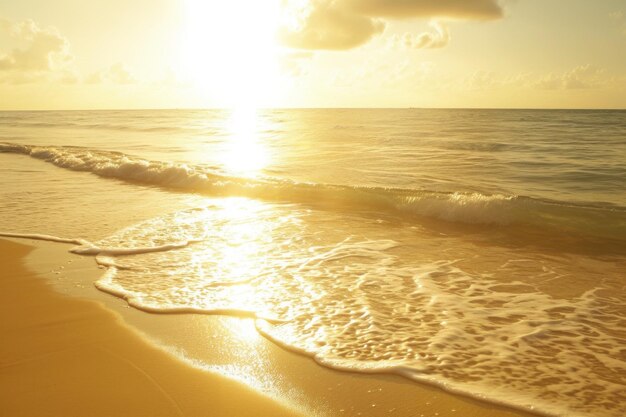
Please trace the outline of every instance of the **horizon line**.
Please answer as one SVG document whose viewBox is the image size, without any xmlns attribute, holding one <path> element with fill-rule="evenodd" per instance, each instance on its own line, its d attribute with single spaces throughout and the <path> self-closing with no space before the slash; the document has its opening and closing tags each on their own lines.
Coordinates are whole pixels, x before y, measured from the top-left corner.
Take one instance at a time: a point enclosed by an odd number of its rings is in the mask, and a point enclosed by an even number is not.
<svg viewBox="0 0 626 417">
<path fill-rule="evenodd" d="M 338 107 L 258 107 L 257 110 L 509 110 L 532 111 L 542 110 L 545 111 L 626 111 L 626 107 L 599 107 L 595 108 L 577 107 L 471 107 L 423 107 L 419 106 L 385 107 L 354 107 L 340 106 Z M 0 109 L 0 112 L 44 112 L 65 111 L 69 112 L 80 111 L 198 111 L 221 110 L 230 110 L 237 109 L 237 107 L 228 107 L 158 107 L 152 108 L 148 107 L 142 108 L 83 108 L 47 109 L 43 108 L 23 109 Z"/>
</svg>

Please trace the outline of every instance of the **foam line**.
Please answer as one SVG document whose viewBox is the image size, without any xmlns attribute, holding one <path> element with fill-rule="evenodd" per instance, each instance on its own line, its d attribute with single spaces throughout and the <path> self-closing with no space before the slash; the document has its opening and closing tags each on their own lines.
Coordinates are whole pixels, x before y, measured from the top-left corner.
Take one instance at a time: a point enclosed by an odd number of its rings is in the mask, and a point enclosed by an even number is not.
<svg viewBox="0 0 626 417">
<path fill-rule="evenodd" d="M 59 243 L 75 244 L 79 245 L 69 250 L 72 253 L 82 255 L 101 256 L 108 261 L 103 261 L 102 265 L 109 266 L 113 265 L 112 257 L 143 254 L 168 251 L 185 247 L 195 241 L 186 241 L 156 246 L 129 248 L 117 248 L 113 247 L 109 248 L 105 247 L 101 248 L 84 239 L 78 238 L 66 238 L 43 234 L 26 234 L 18 233 L 0 232 L 0 236 L 4 237 L 28 239 L 41 240 Z"/>
<path fill-rule="evenodd" d="M 25 234 L 4 232 L 0 232 L 0 236 L 4 237 L 28 239 L 49 241 L 52 242 L 73 244 L 89 246 L 91 243 L 83 239 L 73 238 L 66 238 L 58 237 L 50 235 L 42 234 Z"/>
</svg>

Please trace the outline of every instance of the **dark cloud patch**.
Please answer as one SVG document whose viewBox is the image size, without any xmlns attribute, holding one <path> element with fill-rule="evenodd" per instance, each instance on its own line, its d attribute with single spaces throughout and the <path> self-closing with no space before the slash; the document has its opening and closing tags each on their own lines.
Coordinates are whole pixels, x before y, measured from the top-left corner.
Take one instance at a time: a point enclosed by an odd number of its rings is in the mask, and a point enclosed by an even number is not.
<svg viewBox="0 0 626 417">
<path fill-rule="evenodd" d="M 497 19 L 503 17 L 503 10 L 497 0 L 345 0 L 346 6 L 355 12 L 366 16 L 396 19 L 419 18 L 444 18 L 482 20 Z"/>
<path fill-rule="evenodd" d="M 328 50 L 342 50 L 354 48 L 364 44 L 385 30 L 385 21 L 392 20 L 419 18 L 427 18 L 481 20 L 498 19 L 504 15 L 498 0 L 311 0 L 305 1 L 283 0 L 284 23 L 279 30 L 279 38 L 285 45 L 293 48 L 313 50 L 319 49 Z M 406 41 L 414 48 L 437 48 L 446 46 L 450 37 L 446 28 L 438 26 L 433 33 L 425 33 L 415 36 L 407 35 Z"/>
</svg>

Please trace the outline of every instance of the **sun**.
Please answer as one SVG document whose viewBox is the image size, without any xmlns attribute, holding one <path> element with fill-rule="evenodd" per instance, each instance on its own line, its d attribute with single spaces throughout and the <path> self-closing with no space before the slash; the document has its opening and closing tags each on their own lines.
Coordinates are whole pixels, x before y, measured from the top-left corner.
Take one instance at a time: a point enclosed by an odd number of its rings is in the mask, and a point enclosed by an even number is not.
<svg viewBox="0 0 626 417">
<path fill-rule="evenodd" d="M 214 102 L 219 102 L 221 107 L 247 108 L 271 105 L 280 94 L 279 48 L 275 40 L 275 34 L 279 24 L 280 9 L 280 0 L 234 0 L 222 1 L 200 0 L 185 0 L 185 21 L 180 51 L 179 73 Z"/>
</svg>

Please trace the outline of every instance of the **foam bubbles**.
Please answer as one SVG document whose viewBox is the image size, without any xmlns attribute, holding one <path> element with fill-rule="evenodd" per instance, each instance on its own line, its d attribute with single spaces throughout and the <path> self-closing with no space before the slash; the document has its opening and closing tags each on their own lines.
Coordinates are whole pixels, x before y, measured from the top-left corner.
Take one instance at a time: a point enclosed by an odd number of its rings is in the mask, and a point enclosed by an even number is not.
<svg viewBox="0 0 626 417">
<path fill-rule="evenodd" d="M 623 326 L 626 320 L 622 296 L 608 295 L 604 289 L 591 287 L 572 298 L 556 298 L 540 290 L 531 280 L 503 279 L 508 274 L 514 274 L 518 263 L 512 258 L 503 263 L 499 274 L 480 274 L 464 269 L 465 261 L 415 253 L 410 246 L 416 232 L 390 228 L 375 221 L 316 212 L 288 205 L 273 205 L 239 199 L 223 201 L 206 208 L 174 213 L 131 227 L 96 244 L 100 247 L 158 247 L 170 241 L 190 240 L 195 243 L 169 251 L 103 259 L 99 261 L 111 268 L 96 286 L 126 299 L 132 306 L 152 312 L 188 312 L 256 316 L 258 330 L 272 341 L 310 356 L 325 366 L 363 372 L 391 372 L 492 401 L 556 415 L 620 417 L 626 394 L 623 378 L 626 373 Z"/>
</svg>

